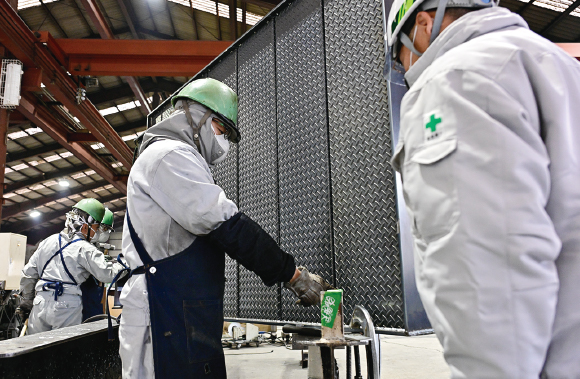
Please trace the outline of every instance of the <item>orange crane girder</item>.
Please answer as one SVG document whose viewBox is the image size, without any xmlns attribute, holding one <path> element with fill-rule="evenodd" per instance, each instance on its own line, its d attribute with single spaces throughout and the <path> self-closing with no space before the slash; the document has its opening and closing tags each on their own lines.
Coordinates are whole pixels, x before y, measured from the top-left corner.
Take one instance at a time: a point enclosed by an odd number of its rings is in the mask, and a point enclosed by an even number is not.
<svg viewBox="0 0 580 379">
<path fill-rule="evenodd" d="M 63 63 L 70 73 L 74 75 L 120 76 L 193 76 L 231 45 L 232 41 L 169 41 L 147 40 L 63 39 L 54 39 L 59 51 L 62 51 L 65 61 Z"/>
<path fill-rule="evenodd" d="M 114 155 L 126 168 L 130 169 L 132 162 L 132 151 L 99 112 L 91 102 L 84 101 L 77 105 L 75 98 L 78 86 L 49 48 L 48 44 L 43 43 L 39 40 L 40 34 L 32 32 L 7 2 L 0 1 L 0 44 L 4 45 L 15 57 L 24 63 L 25 70 L 34 69 L 41 78 L 47 89 L 73 116 L 77 117 L 86 129 Z M 110 180 L 114 173 L 113 168 L 99 166 L 95 171 L 101 171 L 103 176 Z M 72 152 L 77 154 L 84 155 L 82 149 L 73 149 Z M 82 156 L 91 164 L 97 163 L 88 156 Z M 113 184 L 118 185 L 117 181 L 113 180 Z M 105 174 L 104 170 L 110 171 Z M 30 86 L 34 87 L 37 83 Z"/>
</svg>

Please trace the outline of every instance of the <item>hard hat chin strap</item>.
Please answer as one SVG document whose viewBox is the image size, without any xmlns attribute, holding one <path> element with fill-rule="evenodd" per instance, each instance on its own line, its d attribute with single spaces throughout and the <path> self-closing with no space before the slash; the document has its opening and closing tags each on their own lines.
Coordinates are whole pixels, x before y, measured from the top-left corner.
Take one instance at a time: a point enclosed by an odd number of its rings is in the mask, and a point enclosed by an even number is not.
<svg viewBox="0 0 580 379">
<path fill-rule="evenodd" d="M 212 110 L 208 109 L 196 127 L 190 112 L 189 107 L 192 102 L 188 101 L 183 101 L 184 105 L 183 107 L 185 114 L 187 120 L 193 131 L 193 139 L 196 146 L 201 155 L 200 136 L 200 131 L 202 127 L 213 112 Z"/>
<path fill-rule="evenodd" d="M 446 7 L 449 0 L 439 0 L 433 24 L 433 28 L 432 31 L 430 38 L 430 44 L 436 39 L 440 32 L 442 24 L 443 18 L 445 14 Z"/>
<path fill-rule="evenodd" d="M 430 45 L 435 40 L 440 33 L 441 28 L 447 4 L 448 4 L 449 0 L 439 0 L 435 16 L 433 23 L 433 27 L 432 32 L 430 38 Z M 421 57 L 423 53 L 419 52 L 415 47 L 413 42 L 407 34 L 401 32 L 399 38 L 402 44 L 408 48 L 411 52 L 419 57 Z"/>
<path fill-rule="evenodd" d="M 403 45 L 408 48 L 411 52 L 419 57 L 423 56 L 422 55 L 415 47 L 413 41 L 411 41 L 411 40 L 407 34 L 401 32 L 400 36 L 400 40 Z"/>
</svg>

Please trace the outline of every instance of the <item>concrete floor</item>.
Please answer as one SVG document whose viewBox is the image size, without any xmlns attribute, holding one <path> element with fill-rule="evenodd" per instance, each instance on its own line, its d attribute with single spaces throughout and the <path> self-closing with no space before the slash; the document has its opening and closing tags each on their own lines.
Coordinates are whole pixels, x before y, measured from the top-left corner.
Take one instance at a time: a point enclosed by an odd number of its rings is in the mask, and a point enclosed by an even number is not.
<svg viewBox="0 0 580 379">
<path fill-rule="evenodd" d="M 444 379 L 449 378 L 449 370 L 443 358 L 441 345 L 434 335 L 430 335 L 411 337 L 381 335 L 382 374 L 380 378 L 389 379 Z M 226 348 L 225 353 L 229 379 L 295 379 L 308 378 L 308 369 L 302 369 L 299 364 L 301 356 L 301 351 L 291 350 L 280 344 L 263 344 L 258 347 L 243 347 L 239 350 Z M 338 350 L 336 354 L 339 366 L 340 379 L 346 378 L 345 350 Z M 360 360 L 364 362 L 364 349 Z M 363 377 L 366 378 L 366 372 L 363 370 Z"/>
</svg>

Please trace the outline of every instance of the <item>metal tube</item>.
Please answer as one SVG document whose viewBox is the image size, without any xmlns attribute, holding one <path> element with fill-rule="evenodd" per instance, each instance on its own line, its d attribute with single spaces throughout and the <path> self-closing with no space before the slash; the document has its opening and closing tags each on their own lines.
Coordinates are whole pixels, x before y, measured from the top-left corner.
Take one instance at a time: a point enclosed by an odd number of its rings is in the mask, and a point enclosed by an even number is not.
<svg viewBox="0 0 580 379">
<path fill-rule="evenodd" d="M 360 357 L 359 346 L 354 346 L 355 366 L 356 376 L 355 374 L 355 379 L 363 379 L 362 376 L 361 372 Z"/>
<path fill-rule="evenodd" d="M 346 379 L 351 379 L 351 353 L 351 346 L 347 346 L 346 349 Z"/>
</svg>

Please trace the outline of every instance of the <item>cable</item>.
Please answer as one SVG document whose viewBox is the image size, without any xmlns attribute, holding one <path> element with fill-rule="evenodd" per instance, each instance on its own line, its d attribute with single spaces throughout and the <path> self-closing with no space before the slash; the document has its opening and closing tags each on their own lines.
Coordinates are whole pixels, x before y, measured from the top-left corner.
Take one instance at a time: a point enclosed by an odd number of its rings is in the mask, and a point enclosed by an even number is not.
<svg viewBox="0 0 580 379">
<path fill-rule="evenodd" d="M 106 319 L 109 317 L 105 314 L 99 314 L 101 315 L 96 315 L 88 318 L 82 322 L 82 324 L 86 323 L 100 320 L 105 319 Z"/>
<path fill-rule="evenodd" d="M 269 354 L 274 352 L 274 350 L 272 350 L 268 352 L 259 352 L 237 353 L 233 353 L 225 354 L 224 352 L 224 355 L 256 355 L 265 354 Z"/>
</svg>

